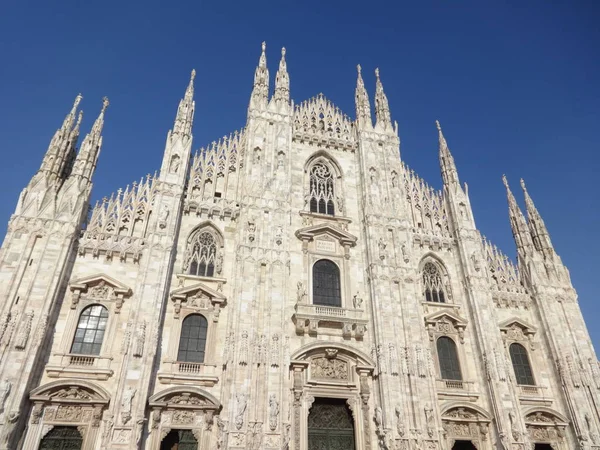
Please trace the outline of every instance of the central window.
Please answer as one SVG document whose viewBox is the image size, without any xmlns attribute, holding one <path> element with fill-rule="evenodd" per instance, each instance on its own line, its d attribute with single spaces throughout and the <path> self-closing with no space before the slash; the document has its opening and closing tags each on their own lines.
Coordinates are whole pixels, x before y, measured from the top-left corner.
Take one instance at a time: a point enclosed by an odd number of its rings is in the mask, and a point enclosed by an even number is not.
<svg viewBox="0 0 600 450">
<path fill-rule="evenodd" d="M 336 264 L 329 260 L 324 259 L 316 262 L 313 267 L 313 304 L 326 306 L 341 307 L 340 271 Z"/>
<path fill-rule="evenodd" d="M 204 363 L 208 324 L 206 318 L 199 314 L 190 314 L 183 320 L 181 332 L 177 360 L 181 362 L 189 362 Z"/>
<path fill-rule="evenodd" d="M 428 262 L 424 265 L 422 273 L 423 279 L 425 301 L 429 302 L 446 303 L 446 297 L 444 291 L 444 286 L 441 274 L 437 266 L 433 262 Z"/>
<path fill-rule="evenodd" d="M 193 241 L 192 241 L 188 256 L 188 273 L 192 275 L 211 277 L 215 274 L 215 263 L 217 251 L 217 244 L 213 235 L 208 231 L 202 231 L 196 235 Z"/>
<path fill-rule="evenodd" d="M 310 170 L 310 190 L 309 194 L 310 198 L 310 211 L 313 212 L 323 214 L 334 215 L 335 211 L 334 200 L 335 200 L 334 183 L 334 179 L 331 171 L 329 167 L 322 163 L 316 163 Z"/>
</svg>

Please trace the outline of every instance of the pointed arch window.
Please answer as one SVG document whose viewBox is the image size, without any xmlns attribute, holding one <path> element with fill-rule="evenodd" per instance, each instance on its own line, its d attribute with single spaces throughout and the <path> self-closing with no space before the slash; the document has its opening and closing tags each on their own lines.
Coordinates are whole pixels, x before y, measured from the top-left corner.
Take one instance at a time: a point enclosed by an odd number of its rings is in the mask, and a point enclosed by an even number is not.
<svg viewBox="0 0 600 450">
<path fill-rule="evenodd" d="M 108 309 L 101 305 L 92 305 L 85 308 L 80 315 L 70 352 L 74 354 L 99 355 L 101 348 L 108 320 Z"/>
<path fill-rule="evenodd" d="M 178 355 L 177 360 L 181 362 L 189 362 L 204 363 L 208 323 L 206 318 L 199 314 L 190 314 L 183 320 L 179 344 Z"/>
<path fill-rule="evenodd" d="M 192 236 L 188 244 L 186 263 L 187 274 L 208 277 L 213 277 L 215 272 L 220 273 L 220 267 L 218 267 L 219 258 L 217 254 L 218 246 L 214 234 L 207 230 L 201 230 Z"/>
<path fill-rule="evenodd" d="M 517 384 L 522 385 L 535 385 L 535 383 L 527 351 L 524 346 L 518 343 L 512 343 L 509 348 L 510 355 L 515 375 Z"/>
<path fill-rule="evenodd" d="M 440 336 L 438 339 L 436 344 L 441 378 L 445 380 L 454 380 L 461 381 L 462 377 L 456 344 L 452 339 L 446 336 Z"/>
<path fill-rule="evenodd" d="M 313 165 L 310 170 L 309 195 L 310 211 L 322 214 L 335 215 L 335 197 L 334 178 L 331 169 L 325 164 L 320 162 Z"/>
<path fill-rule="evenodd" d="M 316 262 L 313 267 L 313 304 L 327 306 L 341 307 L 340 271 L 336 264 L 329 260 L 324 259 Z"/>
<path fill-rule="evenodd" d="M 432 262 L 426 262 L 422 271 L 422 276 L 424 291 L 424 297 L 426 302 L 431 302 L 446 303 L 446 297 L 442 275 L 437 265 Z"/>
</svg>

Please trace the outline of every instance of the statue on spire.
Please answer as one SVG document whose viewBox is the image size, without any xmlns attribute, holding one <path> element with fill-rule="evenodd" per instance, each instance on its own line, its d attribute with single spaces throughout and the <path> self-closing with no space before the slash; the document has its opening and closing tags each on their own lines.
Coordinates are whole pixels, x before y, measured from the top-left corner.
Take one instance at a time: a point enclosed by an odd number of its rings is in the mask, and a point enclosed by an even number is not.
<svg viewBox="0 0 600 450">
<path fill-rule="evenodd" d="M 195 69 L 192 69 L 189 82 L 185 92 L 184 98 L 180 101 L 173 129 L 172 135 L 181 135 L 189 138 L 192 134 L 192 129 L 195 105 L 193 98 L 194 94 L 194 82 L 196 74 Z"/>
<path fill-rule="evenodd" d="M 267 67 L 266 54 L 266 43 L 263 41 L 261 55 L 259 59 L 259 63 L 255 71 L 254 82 L 249 108 L 262 109 L 266 109 L 268 103 L 269 89 L 269 75 Z"/>
<path fill-rule="evenodd" d="M 277 106 L 284 105 L 289 105 L 290 97 L 290 82 L 289 75 L 287 71 L 287 66 L 285 58 L 286 52 L 285 46 L 281 51 L 281 59 L 279 64 L 279 68 L 276 75 L 275 86 L 274 100 Z"/>
<path fill-rule="evenodd" d="M 357 120 L 359 127 L 363 127 L 372 128 L 372 122 L 369 98 L 366 90 L 362 76 L 362 72 L 360 64 L 357 64 L 357 70 L 358 74 L 357 79 L 357 85 L 355 91 L 356 121 Z"/>
<path fill-rule="evenodd" d="M 546 256 L 552 257 L 555 253 L 555 251 L 551 241 L 549 233 L 541 216 L 527 190 L 524 180 L 521 178 L 520 183 L 524 194 L 528 221 L 529 223 L 529 227 L 533 240 L 536 249 L 541 250 L 544 254 Z"/>
<path fill-rule="evenodd" d="M 533 248 L 533 242 L 524 216 L 509 186 L 506 175 L 502 175 L 502 180 L 507 192 L 507 197 L 509 208 L 509 216 L 511 228 L 518 252 L 519 258 L 522 258 L 525 254 L 529 254 Z"/>
<path fill-rule="evenodd" d="M 442 176 L 445 185 L 451 185 L 451 184 L 459 186 L 460 184 L 458 176 L 458 172 L 453 158 L 441 128 L 440 122 L 436 119 L 436 126 L 438 130 L 439 146 L 439 157 Z"/>
<path fill-rule="evenodd" d="M 386 130 L 391 129 L 392 126 L 388 100 L 383 88 L 383 86 L 380 77 L 379 69 L 377 68 L 375 69 L 376 81 L 376 93 L 375 98 L 376 120 L 376 128 L 381 128 L 379 129 Z"/>
</svg>

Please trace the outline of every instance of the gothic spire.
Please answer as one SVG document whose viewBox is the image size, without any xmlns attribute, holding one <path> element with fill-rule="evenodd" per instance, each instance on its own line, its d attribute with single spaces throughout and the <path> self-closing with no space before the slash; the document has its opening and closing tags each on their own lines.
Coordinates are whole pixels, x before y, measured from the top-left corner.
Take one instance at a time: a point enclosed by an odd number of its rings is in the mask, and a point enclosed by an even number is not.
<svg viewBox="0 0 600 450">
<path fill-rule="evenodd" d="M 189 138 L 192 133 L 193 118 L 194 114 L 195 103 L 193 99 L 194 95 L 194 80 L 196 75 L 196 71 L 192 70 L 189 83 L 184 96 L 179 104 L 172 135 L 181 135 Z"/>
<path fill-rule="evenodd" d="M 79 126 L 81 119 L 81 111 L 79 116 L 79 120 L 75 122 L 77 114 L 77 109 L 82 99 L 81 94 L 78 94 L 70 111 L 65 118 L 61 126 L 55 133 L 50 143 L 41 165 L 40 171 L 46 172 L 52 180 L 59 178 L 62 174 L 64 168 L 67 163 L 69 155 L 75 151 L 77 140 L 79 133 Z"/>
<path fill-rule="evenodd" d="M 382 83 L 380 79 L 379 69 L 377 68 L 375 69 L 376 81 L 375 108 L 376 110 L 376 127 L 379 127 L 384 130 L 391 129 L 392 125 L 391 120 L 388 100 L 384 91 Z"/>
<path fill-rule="evenodd" d="M 457 169 L 452 155 L 442 131 L 440 123 L 436 119 L 436 125 L 438 130 L 439 144 L 439 157 L 442 177 L 445 185 L 460 185 Z"/>
<path fill-rule="evenodd" d="M 276 75 L 275 88 L 274 99 L 277 104 L 289 104 L 290 96 L 290 82 L 289 75 L 287 71 L 287 66 L 285 58 L 286 52 L 285 46 L 281 51 L 281 59 L 279 64 L 279 68 Z M 266 60 L 265 65 L 266 67 Z"/>
<path fill-rule="evenodd" d="M 99 155 L 102 144 L 102 133 L 104 122 L 105 112 L 109 104 L 108 98 L 104 97 L 103 100 L 103 105 L 100 113 L 93 125 L 91 131 L 86 136 L 77 155 L 71 175 L 79 176 L 90 180 L 92 176 L 96 166 L 97 159 Z"/>
<path fill-rule="evenodd" d="M 365 87 L 361 72 L 361 67 L 359 63 L 357 66 L 358 75 L 357 80 L 357 85 L 355 91 L 356 117 L 359 127 L 366 126 L 370 128 L 372 127 L 372 121 L 369 98 Z"/>
<path fill-rule="evenodd" d="M 533 239 L 536 248 L 542 251 L 546 255 L 550 255 L 554 254 L 554 250 L 549 233 L 541 216 L 527 190 L 524 180 L 522 178 L 520 181 L 522 189 L 524 193 L 526 207 L 529 226 Z"/>
<path fill-rule="evenodd" d="M 266 54 L 266 43 L 263 41 L 261 55 L 259 59 L 259 63 L 255 71 L 253 91 L 252 91 L 250 103 L 250 108 L 265 109 L 268 103 L 269 87 L 269 74 L 267 69 Z"/>
<path fill-rule="evenodd" d="M 509 209 L 509 218 L 513 235 L 519 255 L 523 255 L 532 251 L 533 244 L 525 218 L 508 184 L 507 177 L 503 175 L 502 179 L 506 189 Z"/>
</svg>

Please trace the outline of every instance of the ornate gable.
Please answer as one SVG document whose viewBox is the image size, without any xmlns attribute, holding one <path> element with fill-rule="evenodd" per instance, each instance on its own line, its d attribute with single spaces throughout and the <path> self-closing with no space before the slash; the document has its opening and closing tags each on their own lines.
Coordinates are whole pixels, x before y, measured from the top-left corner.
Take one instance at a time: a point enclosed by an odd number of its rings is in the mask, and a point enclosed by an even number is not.
<svg viewBox="0 0 600 450">
<path fill-rule="evenodd" d="M 181 308 L 195 312 L 203 312 L 213 316 L 215 323 L 218 319 L 221 307 L 226 303 L 227 299 L 222 293 L 214 290 L 202 283 L 197 283 L 190 286 L 179 288 L 171 292 L 170 296 L 175 305 L 174 318 L 178 319 L 180 316 Z"/>
<path fill-rule="evenodd" d="M 319 144 L 327 147 L 338 148 L 354 151 L 356 147 L 355 127 L 351 119 L 332 103 L 322 94 L 320 94 L 308 100 L 307 100 L 296 106 L 294 113 L 293 124 L 293 139 L 297 141 L 304 142 L 311 144 Z"/>
<path fill-rule="evenodd" d="M 336 253 L 335 244 L 336 240 L 343 248 L 345 257 L 349 259 L 349 248 L 356 246 L 357 237 L 339 228 L 327 223 L 320 223 L 318 224 L 302 228 L 296 231 L 295 235 L 299 239 L 303 241 L 303 251 L 308 251 L 308 244 L 313 241 L 315 245 L 315 250 Z M 333 248 L 324 242 L 330 242 L 334 244 Z M 321 245 L 319 246 L 320 241 Z"/>
<path fill-rule="evenodd" d="M 115 302 L 115 313 L 120 313 L 124 298 L 131 296 L 132 291 L 129 287 L 107 275 L 103 274 L 96 274 L 75 280 L 70 283 L 69 287 L 72 293 L 71 309 L 75 309 L 80 299 L 102 302 Z"/>
<path fill-rule="evenodd" d="M 459 314 L 453 311 L 444 311 L 433 312 L 425 317 L 425 324 L 431 340 L 434 340 L 436 335 L 458 335 L 461 343 L 464 343 L 464 331 L 468 323 L 466 319 L 462 318 Z"/>
<path fill-rule="evenodd" d="M 537 330 L 534 326 L 517 317 L 513 317 L 500 323 L 499 325 L 502 336 L 507 345 L 514 342 L 527 343 L 529 344 L 531 350 L 536 349 L 533 343 L 533 339 Z"/>
</svg>

